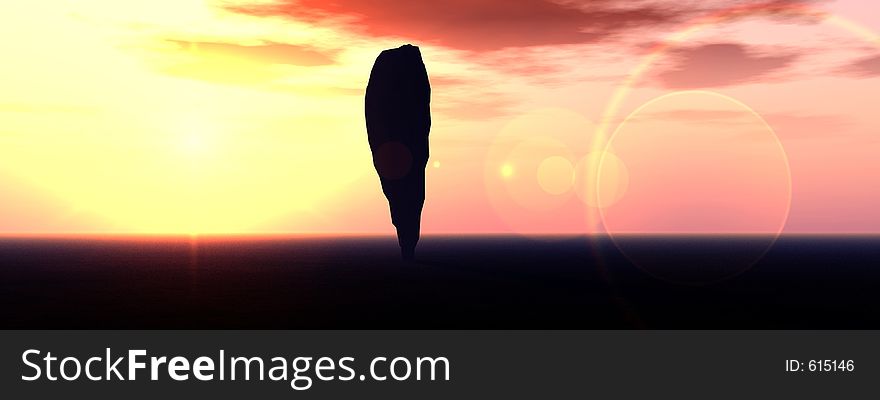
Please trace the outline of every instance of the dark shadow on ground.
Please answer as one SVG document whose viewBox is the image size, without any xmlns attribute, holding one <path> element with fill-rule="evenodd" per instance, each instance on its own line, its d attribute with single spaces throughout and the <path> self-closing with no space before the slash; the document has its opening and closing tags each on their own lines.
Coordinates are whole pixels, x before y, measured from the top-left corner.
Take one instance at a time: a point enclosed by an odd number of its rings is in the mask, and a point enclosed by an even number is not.
<svg viewBox="0 0 880 400">
<path fill-rule="evenodd" d="M 400 262 L 396 240 L 390 237 L 372 238 L 200 239 L 194 246 L 188 238 L 107 240 L 87 239 L 0 239 L 0 320 L 3 328 L 232 328 L 255 329 L 285 328 L 454 329 L 574 329 L 661 328 L 670 329 L 749 329 L 792 328 L 831 329 L 880 328 L 880 237 L 783 237 L 756 266 L 733 278 L 713 285 L 685 286 L 657 279 L 631 264 L 606 237 L 592 242 L 585 237 L 542 240 L 514 237 L 458 237 L 428 236 L 422 241 L 416 263 Z M 666 241 L 659 249 L 673 252 L 677 243 Z"/>
</svg>

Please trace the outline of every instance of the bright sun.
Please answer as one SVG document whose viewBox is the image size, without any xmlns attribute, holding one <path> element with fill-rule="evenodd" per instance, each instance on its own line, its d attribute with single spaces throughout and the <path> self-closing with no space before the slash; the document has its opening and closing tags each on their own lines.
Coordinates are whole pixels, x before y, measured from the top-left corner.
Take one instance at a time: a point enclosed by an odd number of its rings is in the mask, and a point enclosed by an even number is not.
<svg viewBox="0 0 880 400">
<path fill-rule="evenodd" d="M 3 112 L 0 153 L 0 195 L 9 187 L 32 194 L 54 212 L 46 220 L 49 225 L 80 231 L 143 233 L 238 233 L 286 230 L 324 210 L 328 198 L 339 197 L 371 169 L 370 154 L 364 140 L 361 96 L 322 88 L 321 82 L 300 87 L 293 82 L 280 82 L 279 77 L 308 76 L 297 71 L 259 64 L 243 56 L 219 59 L 210 52 L 186 52 L 168 38 L 182 36 L 157 27 L 173 25 L 199 35 L 225 23 L 205 2 L 161 0 L 132 7 L 108 1 L 77 2 L 57 1 L 54 8 L 18 1 L 0 29 L 28 39 L 3 41 L 5 53 L 16 55 L 4 66 L 2 102 L 17 107 L 13 112 Z M 354 62 L 329 78 L 335 86 L 358 87 L 362 80 L 361 62 Z M 14 207 L 35 209 L 24 200 Z M 157 29 L 128 29 L 137 24 Z M 230 32 L 232 38 L 239 38 L 241 32 Z M 198 39 L 184 34 L 181 40 Z"/>
<path fill-rule="evenodd" d="M 179 145 L 180 150 L 187 154 L 194 155 L 198 154 L 206 150 L 206 140 L 203 135 L 196 133 L 186 133 L 181 139 Z"/>
<path fill-rule="evenodd" d="M 210 123 L 206 118 L 191 118 L 191 117 L 179 122 L 171 127 L 171 134 L 177 136 L 176 147 L 183 155 L 192 157 L 201 155 L 209 151 L 211 146 L 217 143 L 215 139 L 219 133 L 219 128 Z"/>
</svg>

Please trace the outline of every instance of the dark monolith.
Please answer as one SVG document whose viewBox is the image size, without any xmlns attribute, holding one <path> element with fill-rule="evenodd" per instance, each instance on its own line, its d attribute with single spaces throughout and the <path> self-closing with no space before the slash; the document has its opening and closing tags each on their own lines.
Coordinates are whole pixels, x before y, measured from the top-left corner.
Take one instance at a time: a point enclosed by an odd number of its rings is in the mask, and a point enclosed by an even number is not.
<svg viewBox="0 0 880 400">
<path fill-rule="evenodd" d="M 392 222 L 396 229 L 403 259 L 412 259 L 419 239 L 421 214 L 425 198 L 425 169 L 429 156 L 429 143 L 428 138 L 431 124 L 430 107 L 431 90 L 426 69 L 418 47 L 407 44 L 398 48 L 382 51 L 374 63 L 365 95 L 365 113 L 369 144 L 373 155 L 373 163 L 379 175 L 383 191 L 389 202 Z"/>
</svg>

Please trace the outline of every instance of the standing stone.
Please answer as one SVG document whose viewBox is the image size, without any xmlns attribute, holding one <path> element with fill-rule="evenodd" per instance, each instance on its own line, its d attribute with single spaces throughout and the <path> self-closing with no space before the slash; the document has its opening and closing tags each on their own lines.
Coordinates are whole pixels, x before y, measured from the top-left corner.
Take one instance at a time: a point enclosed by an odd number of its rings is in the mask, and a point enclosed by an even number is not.
<svg viewBox="0 0 880 400">
<path fill-rule="evenodd" d="M 407 44 L 398 48 L 382 51 L 376 60 L 371 73 L 365 96 L 365 111 L 367 132 L 375 169 L 379 175 L 383 191 L 389 202 L 392 222 L 396 229 L 402 257 L 408 260 L 413 259 L 420 232 L 420 219 L 425 197 L 425 169 L 429 156 L 429 143 L 428 138 L 431 124 L 430 107 L 431 90 L 426 69 L 418 47 Z"/>
</svg>

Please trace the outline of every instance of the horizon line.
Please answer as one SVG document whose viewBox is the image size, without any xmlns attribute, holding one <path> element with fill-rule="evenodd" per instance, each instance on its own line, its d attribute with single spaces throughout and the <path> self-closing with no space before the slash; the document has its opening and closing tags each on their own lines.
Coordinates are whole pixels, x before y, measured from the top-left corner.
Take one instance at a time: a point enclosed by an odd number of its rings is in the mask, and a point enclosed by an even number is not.
<svg viewBox="0 0 880 400">
<path fill-rule="evenodd" d="M 0 239 L 57 238 L 188 238 L 299 238 L 325 237 L 362 238 L 395 237 L 394 232 L 216 232 L 210 233 L 153 232 L 25 232 L 0 231 Z M 794 236 L 816 236 L 839 237 L 870 236 L 880 236 L 880 232 L 855 231 L 849 232 L 837 231 L 827 232 L 805 231 L 803 232 L 783 232 L 779 233 L 765 232 L 622 232 L 618 233 L 600 232 L 538 232 L 530 233 L 508 232 L 441 232 L 423 233 L 421 237 L 531 237 L 535 238 L 546 237 L 609 237 L 614 236 L 623 237 L 656 236 L 673 237 L 719 236 L 736 237 L 763 236 L 789 237 Z"/>
</svg>

